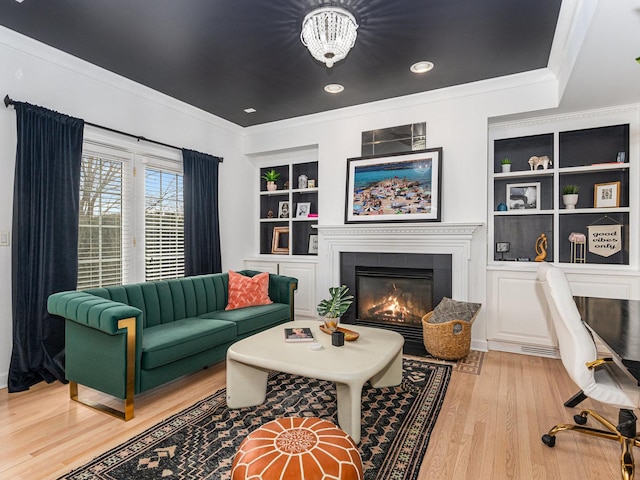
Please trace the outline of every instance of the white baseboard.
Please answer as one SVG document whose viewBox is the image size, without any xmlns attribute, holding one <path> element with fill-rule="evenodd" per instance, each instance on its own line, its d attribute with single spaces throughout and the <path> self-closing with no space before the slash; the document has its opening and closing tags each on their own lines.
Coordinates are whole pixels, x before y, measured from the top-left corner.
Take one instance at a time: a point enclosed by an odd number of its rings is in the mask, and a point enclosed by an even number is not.
<svg viewBox="0 0 640 480">
<path fill-rule="evenodd" d="M 476 351 L 489 352 L 488 343 L 486 340 L 473 340 L 472 338 L 471 345 L 471 349 Z"/>
</svg>

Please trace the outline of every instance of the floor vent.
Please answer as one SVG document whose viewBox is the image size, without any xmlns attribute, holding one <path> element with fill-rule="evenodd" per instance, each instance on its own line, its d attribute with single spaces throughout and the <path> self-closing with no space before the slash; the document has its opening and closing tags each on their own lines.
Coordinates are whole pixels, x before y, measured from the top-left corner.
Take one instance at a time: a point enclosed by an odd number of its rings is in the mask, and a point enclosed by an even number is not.
<svg viewBox="0 0 640 480">
<path fill-rule="evenodd" d="M 552 358 L 559 358 L 559 354 L 557 349 L 552 347 L 528 346 L 521 346 L 521 352 L 525 354 L 532 355 L 547 357 Z"/>
</svg>

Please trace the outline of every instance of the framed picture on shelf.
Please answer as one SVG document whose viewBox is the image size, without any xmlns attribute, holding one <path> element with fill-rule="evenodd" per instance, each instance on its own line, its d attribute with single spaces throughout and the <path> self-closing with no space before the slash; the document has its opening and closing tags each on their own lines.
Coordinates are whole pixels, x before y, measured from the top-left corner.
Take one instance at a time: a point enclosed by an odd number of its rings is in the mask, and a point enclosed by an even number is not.
<svg viewBox="0 0 640 480">
<path fill-rule="evenodd" d="M 506 201 L 508 210 L 540 210 L 540 198 L 541 182 L 534 182 L 530 183 L 506 184 Z"/>
<path fill-rule="evenodd" d="M 271 254 L 289 254 L 289 227 L 274 227 L 273 232 L 272 241 L 272 245 Z"/>
<path fill-rule="evenodd" d="M 620 206 L 620 188 L 621 182 L 612 182 L 597 184 L 594 185 L 594 208 L 615 208 Z"/>
<path fill-rule="evenodd" d="M 314 234 L 310 234 L 309 237 L 308 253 L 311 254 L 317 254 L 318 252 L 318 235 Z"/>
<path fill-rule="evenodd" d="M 280 201 L 279 204 L 278 214 L 278 218 L 289 218 L 289 202 L 287 201 Z"/>
<path fill-rule="evenodd" d="M 392 221 L 397 222 L 440 221 L 442 206 L 441 202 L 442 148 L 434 148 L 414 152 L 379 155 L 347 159 L 347 188 L 345 218 L 345 223 L 366 223 Z"/>
<path fill-rule="evenodd" d="M 297 202 L 296 214 L 296 218 L 307 218 L 310 212 L 310 208 L 311 204 L 310 202 L 299 202 L 298 204 Z"/>
</svg>

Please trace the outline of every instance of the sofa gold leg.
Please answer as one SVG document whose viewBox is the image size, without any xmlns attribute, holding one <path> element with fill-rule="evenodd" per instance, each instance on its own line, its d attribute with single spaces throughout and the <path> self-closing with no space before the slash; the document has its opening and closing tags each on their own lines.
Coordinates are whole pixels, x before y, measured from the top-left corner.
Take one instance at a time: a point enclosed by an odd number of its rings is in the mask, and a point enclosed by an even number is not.
<svg viewBox="0 0 640 480">
<path fill-rule="evenodd" d="M 70 399 L 89 407 L 123 420 L 127 421 L 134 418 L 135 367 L 136 318 L 131 318 L 123 319 L 118 322 L 118 328 L 126 328 L 126 348 L 127 352 L 126 369 L 126 392 L 124 402 L 124 412 L 94 401 L 88 400 L 80 400 L 78 392 L 78 383 L 74 381 L 69 381 L 70 389 Z"/>
<path fill-rule="evenodd" d="M 295 291 L 297 288 L 297 284 L 292 283 L 290 286 L 290 320 L 293 321 L 295 320 L 295 308 L 294 299 Z"/>
<path fill-rule="evenodd" d="M 124 412 L 98 402 L 86 399 L 79 399 L 78 386 L 77 382 L 70 381 L 70 398 L 74 401 L 91 408 L 123 420 L 127 421 L 133 418 L 133 414 L 134 406 L 133 399 L 124 399 Z"/>
</svg>

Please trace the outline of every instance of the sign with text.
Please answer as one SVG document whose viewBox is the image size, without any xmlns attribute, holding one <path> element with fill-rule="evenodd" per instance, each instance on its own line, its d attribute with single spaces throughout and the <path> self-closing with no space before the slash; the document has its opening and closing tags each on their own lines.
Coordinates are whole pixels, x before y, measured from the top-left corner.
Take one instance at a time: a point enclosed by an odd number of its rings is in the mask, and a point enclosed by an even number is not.
<svg viewBox="0 0 640 480">
<path fill-rule="evenodd" d="M 588 239 L 589 243 L 588 248 L 590 253 L 605 257 L 608 257 L 622 250 L 622 225 L 618 224 L 616 225 L 594 225 L 588 226 Z"/>
</svg>

